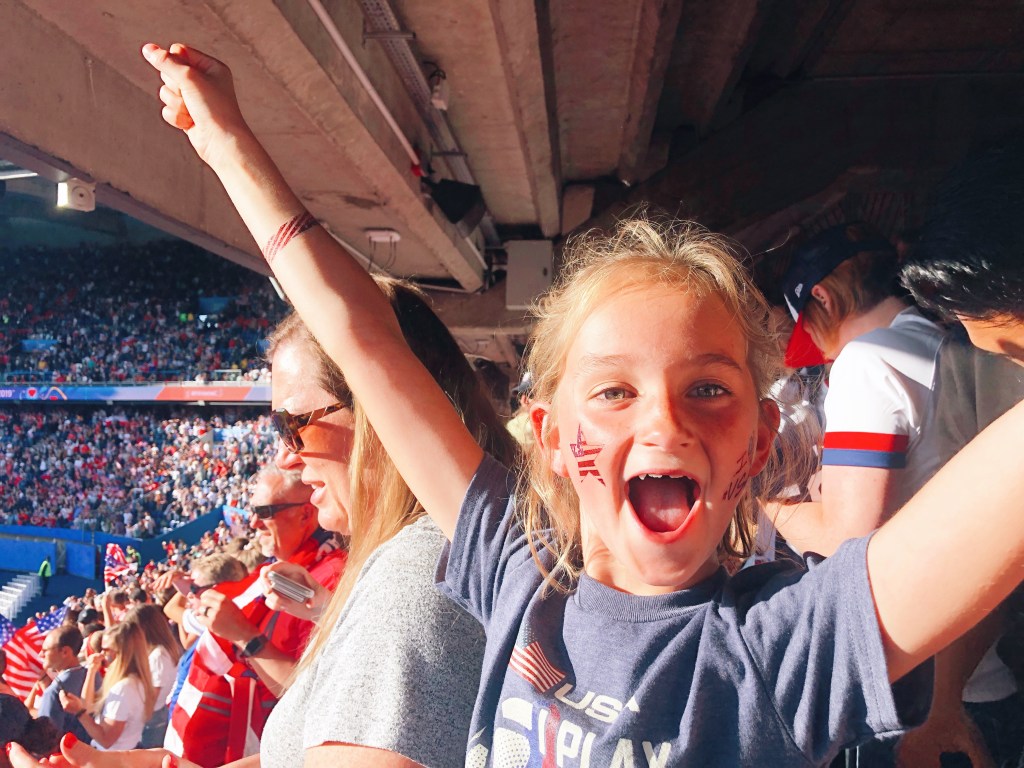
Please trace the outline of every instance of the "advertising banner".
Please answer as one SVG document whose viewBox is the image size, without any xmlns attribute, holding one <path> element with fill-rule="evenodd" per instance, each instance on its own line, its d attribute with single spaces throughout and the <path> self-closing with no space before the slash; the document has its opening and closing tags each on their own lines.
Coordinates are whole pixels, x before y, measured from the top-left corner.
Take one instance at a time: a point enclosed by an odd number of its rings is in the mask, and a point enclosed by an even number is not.
<svg viewBox="0 0 1024 768">
<path fill-rule="evenodd" d="M 0 401 L 23 400 L 50 401 L 101 402 L 113 401 L 128 402 L 200 402 L 270 404 L 270 386 L 265 384 L 244 385 L 218 384 L 178 384 L 174 383 L 133 386 L 103 386 L 46 384 L 28 385 L 0 385 Z"/>
</svg>

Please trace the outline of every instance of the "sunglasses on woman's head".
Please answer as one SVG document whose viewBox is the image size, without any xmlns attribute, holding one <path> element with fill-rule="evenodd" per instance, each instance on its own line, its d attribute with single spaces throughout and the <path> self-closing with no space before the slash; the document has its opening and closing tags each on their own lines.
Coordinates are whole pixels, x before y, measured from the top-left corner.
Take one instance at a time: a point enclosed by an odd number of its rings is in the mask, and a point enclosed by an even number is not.
<svg viewBox="0 0 1024 768">
<path fill-rule="evenodd" d="M 272 421 L 282 441 L 291 453 L 297 453 L 304 449 L 304 445 L 299 432 L 314 422 L 333 412 L 349 407 L 346 403 L 338 402 L 331 405 L 302 414 L 296 415 L 291 414 L 285 409 L 276 409 L 272 415 Z"/>
</svg>

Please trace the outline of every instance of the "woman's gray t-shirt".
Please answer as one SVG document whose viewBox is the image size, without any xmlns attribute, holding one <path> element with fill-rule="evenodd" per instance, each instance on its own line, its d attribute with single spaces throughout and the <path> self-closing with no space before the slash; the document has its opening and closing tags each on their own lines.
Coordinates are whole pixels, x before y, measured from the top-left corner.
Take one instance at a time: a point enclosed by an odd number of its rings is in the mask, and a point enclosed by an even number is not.
<svg viewBox="0 0 1024 768">
<path fill-rule="evenodd" d="M 473 705 L 479 685 L 484 642 L 481 625 L 442 596 L 434 585 L 437 560 L 446 538 L 429 519 L 424 518 L 407 527 L 373 553 L 368 560 L 322 654 L 299 677 L 275 707 L 262 736 L 260 758 L 262 768 L 291 768 L 302 763 L 302 751 L 329 742 L 349 743 L 394 751 L 426 766 L 463 766 Z"/>
</svg>

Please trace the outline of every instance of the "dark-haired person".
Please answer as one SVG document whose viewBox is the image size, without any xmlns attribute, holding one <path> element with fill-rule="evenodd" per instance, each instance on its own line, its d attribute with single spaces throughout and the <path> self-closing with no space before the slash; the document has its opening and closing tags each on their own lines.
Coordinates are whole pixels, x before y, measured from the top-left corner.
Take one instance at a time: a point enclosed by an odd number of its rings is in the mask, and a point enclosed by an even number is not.
<svg viewBox="0 0 1024 768">
<path fill-rule="evenodd" d="M 102 615 L 99 610 L 91 607 L 86 607 L 81 610 L 78 615 L 76 621 L 80 632 L 84 639 L 90 632 L 86 629 L 91 625 L 98 623 L 102 624 Z"/>
<path fill-rule="evenodd" d="M 70 732 L 75 734 L 78 739 L 88 740 L 89 737 L 81 723 L 75 718 L 66 716 L 59 695 L 61 689 L 80 696 L 86 676 L 86 670 L 80 663 L 78 655 L 83 643 L 83 636 L 76 625 L 64 625 L 48 633 L 44 639 L 41 649 L 42 663 L 53 679 L 42 693 L 37 706 L 37 715 L 51 718 L 59 734 Z"/>
<path fill-rule="evenodd" d="M 25 705 L 16 696 L 0 693 L 0 744 L 4 744 L 10 752 L 11 745 L 18 744 L 36 759 L 45 757 L 57 749 L 60 737 L 52 722 L 46 718 L 33 718 Z M 7 768 L 11 765 L 5 752 L 0 752 L 0 768 Z"/>
<path fill-rule="evenodd" d="M 829 555 L 844 541 L 871 533 L 903 505 L 937 468 L 939 459 L 920 436 L 933 408 L 932 388 L 937 352 L 945 333 L 898 294 L 898 263 L 893 246 L 862 223 L 850 223 L 828 228 L 797 250 L 783 283 L 786 302 L 796 323 L 786 351 L 786 364 L 794 369 L 832 361 L 825 403 L 825 433 L 822 455 L 821 502 L 801 504 L 797 510 L 784 512 L 778 516 L 778 527 L 794 549 Z"/>
<path fill-rule="evenodd" d="M 902 281 L 921 305 L 961 322 L 976 347 L 1005 357 L 1019 365 L 1024 365 L 1024 210 L 1024 142 L 1018 139 L 971 156 L 945 179 L 938 191 L 919 240 L 902 267 Z"/>
<path fill-rule="evenodd" d="M 939 185 L 917 243 L 906 258 L 900 274 L 904 284 L 922 306 L 962 324 L 974 347 L 954 336 L 941 348 L 936 388 L 935 438 L 943 464 L 982 430 L 1024 397 L 1024 263 L 1024 142 L 1017 140 L 974 152 L 960 164 Z M 1020 634 L 1021 615 L 1006 606 L 936 657 L 937 677 L 932 717 L 921 731 L 908 734 L 900 745 L 907 761 L 932 759 L 943 747 L 951 722 L 963 721 L 965 709 L 979 728 L 995 766 L 1016 766 L 1024 748 L 1024 694 L 1007 663 L 1019 657 L 1024 641 Z"/>
<path fill-rule="evenodd" d="M 42 591 L 41 593 L 44 597 L 47 593 L 49 582 L 53 574 L 49 556 L 45 556 L 39 567 L 38 572 L 42 582 Z"/>
</svg>

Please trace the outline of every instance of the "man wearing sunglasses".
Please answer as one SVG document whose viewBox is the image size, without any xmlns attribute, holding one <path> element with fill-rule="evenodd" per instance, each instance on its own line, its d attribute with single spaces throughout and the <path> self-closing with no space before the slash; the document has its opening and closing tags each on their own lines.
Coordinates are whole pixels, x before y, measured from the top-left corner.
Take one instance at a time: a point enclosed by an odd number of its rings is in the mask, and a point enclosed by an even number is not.
<svg viewBox="0 0 1024 768">
<path fill-rule="evenodd" d="M 194 591 L 189 598 L 192 614 L 207 631 L 199 638 L 188 678 L 179 696 L 165 740 L 165 748 L 200 765 L 222 765 L 249 755 L 258 743 L 265 721 L 293 670 L 314 624 L 268 608 L 264 600 L 258 569 L 242 581 Z M 256 542 L 265 556 L 302 566 L 322 585 L 333 590 L 343 570 L 345 555 L 333 535 L 318 527 L 316 509 L 309 501 L 311 489 L 302 483 L 298 472 L 285 472 L 271 465 L 260 472 L 253 491 L 249 523 L 256 533 Z"/>
</svg>

